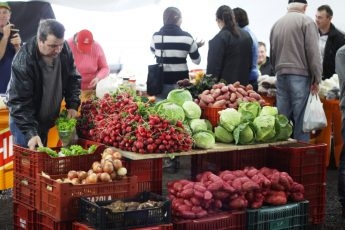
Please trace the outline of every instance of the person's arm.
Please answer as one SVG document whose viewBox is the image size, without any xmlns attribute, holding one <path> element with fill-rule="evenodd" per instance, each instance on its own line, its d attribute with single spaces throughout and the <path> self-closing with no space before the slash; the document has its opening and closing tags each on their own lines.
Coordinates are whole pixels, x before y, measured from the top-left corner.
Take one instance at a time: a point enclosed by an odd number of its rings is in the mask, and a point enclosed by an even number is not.
<svg viewBox="0 0 345 230">
<path fill-rule="evenodd" d="M 104 78 L 109 75 L 110 70 L 107 62 L 106 57 L 103 50 L 101 46 L 99 46 L 98 49 L 98 57 L 99 55 L 98 62 L 98 71 L 96 75 L 96 78 L 100 79 L 99 80 Z"/>
<path fill-rule="evenodd" d="M 193 63 L 198 64 L 200 64 L 201 60 L 201 57 L 198 50 L 199 45 L 198 44 L 196 41 L 193 41 L 192 45 L 191 43 L 191 47 L 189 53 L 191 59 Z"/>
<path fill-rule="evenodd" d="M 2 59 L 5 53 L 9 39 L 10 35 L 10 31 L 11 25 L 9 24 L 3 27 L 3 35 L 0 41 L 0 60 Z"/>
<path fill-rule="evenodd" d="M 335 70 L 338 75 L 339 82 L 340 96 L 340 105 L 341 109 L 345 109 L 345 45 L 338 49 L 338 50 L 336 54 L 335 61 Z"/>
</svg>

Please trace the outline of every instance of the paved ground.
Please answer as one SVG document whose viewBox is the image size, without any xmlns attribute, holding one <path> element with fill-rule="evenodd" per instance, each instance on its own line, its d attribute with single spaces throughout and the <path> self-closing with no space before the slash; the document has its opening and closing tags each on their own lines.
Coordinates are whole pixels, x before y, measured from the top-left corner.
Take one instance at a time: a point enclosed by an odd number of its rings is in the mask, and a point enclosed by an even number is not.
<svg viewBox="0 0 345 230">
<path fill-rule="evenodd" d="M 310 226 L 309 229 L 314 230 L 314 229 L 321 230 L 345 230 L 345 220 L 341 218 L 341 212 L 339 203 L 337 199 L 337 169 L 327 169 L 327 179 L 326 202 L 326 206 L 325 223 L 322 225 L 314 226 Z M 0 230 L 13 230 L 12 221 L 12 200 L 11 191 L 7 191 L 6 193 L 0 196 Z M 163 170 L 164 174 L 163 181 L 163 188 L 165 188 L 166 183 L 172 180 L 185 178 L 190 179 L 190 157 L 181 157 L 180 164 L 180 168 L 178 173 L 172 173 L 169 168 Z M 163 190 L 163 193 L 166 194 L 166 190 Z"/>
</svg>

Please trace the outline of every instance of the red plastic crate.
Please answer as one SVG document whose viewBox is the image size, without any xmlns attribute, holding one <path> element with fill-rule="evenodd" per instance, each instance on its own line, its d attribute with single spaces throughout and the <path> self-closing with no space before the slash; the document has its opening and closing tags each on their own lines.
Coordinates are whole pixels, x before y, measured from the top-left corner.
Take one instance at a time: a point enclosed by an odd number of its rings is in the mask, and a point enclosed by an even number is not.
<svg viewBox="0 0 345 230">
<path fill-rule="evenodd" d="M 226 152 L 208 153 L 209 154 L 191 155 L 191 177 L 195 178 L 197 174 L 207 171 L 210 171 L 214 173 L 217 173 L 224 170 L 233 170 L 242 169 L 248 166 L 252 166 L 258 168 L 266 166 L 267 158 L 267 149 L 269 149 L 265 147 L 263 148 L 257 148 L 242 150 L 238 150 Z"/>
<path fill-rule="evenodd" d="M 29 178 L 21 174 L 14 171 L 14 181 L 13 192 L 13 196 L 15 200 L 31 207 L 31 208 L 35 208 L 35 204 L 39 194 L 38 195 L 38 190 L 37 183 L 35 179 Z"/>
<path fill-rule="evenodd" d="M 309 222 L 315 224 L 320 224 L 324 223 L 325 219 L 326 207 L 326 184 L 315 184 L 311 185 L 307 185 L 303 187 L 305 187 L 305 198 L 310 202 L 309 207 Z"/>
<path fill-rule="evenodd" d="M 19 202 L 15 201 L 13 203 L 13 223 L 14 229 L 37 230 L 36 229 L 37 214 L 35 209 Z"/>
<path fill-rule="evenodd" d="M 310 201 L 309 207 L 309 218 L 312 224 L 316 224 L 323 223 L 325 216 L 325 203 L 326 191 L 325 187 L 326 181 L 326 167 L 324 163 L 325 161 L 327 145 L 325 144 L 313 144 L 301 142 L 292 143 L 285 145 L 272 146 L 269 148 L 268 161 L 267 167 L 274 168 L 287 172 L 295 181 L 304 185 L 305 189 L 305 198 Z"/>
<path fill-rule="evenodd" d="M 51 179 L 41 176 L 39 176 L 40 199 L 37 207 L 38 211 L 51 217 L 56 221 L 65 221 L 74 220 L 78 217 L 79 201 L 79 197 L 86 197 L 92 201 L 98 201 L 129 197 L 137 194 L 138 190 L 137 176 L 129 176 L 125 178 L 111 182 L 105 182 L 93 184 L 75 185 L 68 183 L 60 183 L 55 181 L 55 179 L 68 177 L 65 175 L 51 175 Z"/>
<path fill-rule="evenodd" d="M 284 145 L 272 146 L 270 147 L 268 157 L 268 167 L 279 169 L 277 170 L 288 172 L 291 177 L 296 181 L 305 185 L 319 183 L 325 183 L 326 179 L 326 168 L 324 163 L 325 159 L 326 153 L 325 153 L 327 146 L 326 144 L 313 144 L 301 142 L 297 142 Z"/>
<path fill-rule="evenodd" d="M 35 229 L 46 230 L 71 230 L 72 228 L 72 221 L 56 221 L 52 218 L 49 216 L 42 213 L 37 213 L 37 228 Z"/>
<path fill-rule="evenodd" d="M 135 229 L 130 228 L 133 230 L 173 230 L 173 224 L 163 224 L 165 225 L 153 226 L 146 227 L 140 228 L 133 228 Z M 72 225 L 72 230 L 95 230 L 95 228 L 93 228 L 86 223 L 77 222 L 73 222 Z"/>
<path fill-rule="evenodd" d="M 101 159 L 101 154 L 104 150 L 107 147 L 103 144 L 88 140 L 82 139 L 78 139 L 77 144 L 82 146 L 84 149 L 88 148 L 92 145 L 96 145 L 98 147 L 93 154 L 89 154 L 74 156 L 58 157 L 54 158 L 45 153 L 40 152 L 31 150 L 17 145 L 13 145 L 14 157 L 14 171 L 23 175 L 31 179 L 36 179 L 37 173 L 41 173 L 43 171 L 48 174 L 57 175 L 63 174 L 67 174 L 69 170 L 82 170 L 86 171 L 89 170 L 93 162 Z M 56 147 L 58 148 L 53 148 L 54 150 L 59 151 L 61 147 Z"/>
<path fill-rule="evenodd" d="M 192 220 L 173 220 L 174 230 L 236 230 L 246 230 L 246 211 L 235 211 L 233 212 L 223 212 L 212 214 L 206 217 L 198 219 Z"/>
<path fill-rule="evenodd" d="M 138 192 L 150 191 L 151 192 L 158 194 L 162 194 L 162 179 L 163 175 L 162 170 L 162 161 L 161 157 L 156 159 L 139 160 L 135 160 L 125 159 L 124 161 L 124 165 L 127 169 L 128 170 L 128 174 L 132 175 L 136 175 L 138 178 Z"/>
</svg>

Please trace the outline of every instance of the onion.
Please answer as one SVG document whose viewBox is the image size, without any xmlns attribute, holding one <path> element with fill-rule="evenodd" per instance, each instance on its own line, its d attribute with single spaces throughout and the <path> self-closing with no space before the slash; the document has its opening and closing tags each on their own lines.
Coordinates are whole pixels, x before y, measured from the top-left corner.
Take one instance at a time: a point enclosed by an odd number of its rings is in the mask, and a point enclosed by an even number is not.
<svg viewBox="0 0 345 230">
<path fill-rule="evenodd" d="M 67 178 L 71 180 L 75 178 L 78 178 L 78 174 L 77 171 L 73 170 L 70 170 L 67 175 Z"/>
<path fill-rule="evenodd" d="M 70 179 L 72 180 L 70 181 L 73 185 L 77 185 L 80 184 L 79 179 L 77 178 L 72 178 L 74 179 Z"/>
<path fill-rule="evenodd" d="M 122 158 L 122 154 L 119 152 L 116 151 L 112 154 L 114 159 L 121 159 Z"/>
<path fill-rule="evenodd" d="M 96 161 L 94 163 L 93 161 L 92 168 L 93 172 L 98 173 L 102 172 L 102 168 L 100 162 Z"/>
<path fill-rule="evenodd" d="M 85 183 L 88 184 L 93 184 L 97 183 L 97 174 L 95 173 L 91 173 L 90 176 L 89 174 L 85 180 Z"/>
<path fill-rule="evenodd" d="M 105 161 L 102 168 L 103 172 L 110 174 L 114 171 L 114 167 L 112 162 L 108 161 Z"/>
<path fill-rule="evenodd" d="M 118 169 L 122 167 L 122 161 L 118 159 L 116 159 L 114 160 L 113 161 L 114 168 L 117 172 Z"/>
<path fill-rule="evenodd" d="M 123 177 L 121 176 L 125 176 L 127 173 L 127 169 L 124 167 L 120 167 L 117 171 L 117 175 Z"/>
<path fill-rule="evenodd" d="M 110 175 L 112 180 L 115 180 L 117 178 L 117 174 L 116 171 L 113 171 Z"/>
<path fill-rule="evenodd" d="M 85 179 L 88 175 L 85 171 L 79 171 L 77 172 L 78 174 L 78 179 L 81 181 Z"/>
<path fill-rule="evenodd" d="M 108 173 L 104 172 L 100 174 L 100 180 L 103 182 L 110 182 L 111 181 L 111 177 Z"/>
</svg>

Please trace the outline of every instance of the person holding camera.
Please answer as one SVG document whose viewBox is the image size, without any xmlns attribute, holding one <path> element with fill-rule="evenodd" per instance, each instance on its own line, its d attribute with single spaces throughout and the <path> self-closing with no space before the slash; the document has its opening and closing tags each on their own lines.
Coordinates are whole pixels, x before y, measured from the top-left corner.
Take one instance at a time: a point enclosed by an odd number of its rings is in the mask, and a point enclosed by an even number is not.
<svg viewBox="0 0 345 230">
<path fill-rule="evenodd" d="M 0 81 L 0 94 L 5 94 L 8 83 L 10 79 L 11 73 L 11 64 L 14 57 L 20 48 L 21 44 L 21 40 L 20 36 L 18 32 L 20 30 L 14 30 L 14 25 L 10 23 L 11 11 L 10 6 L 5 2 L 0 2 L 0 74 L 1 72 Z"/>
</svg>

